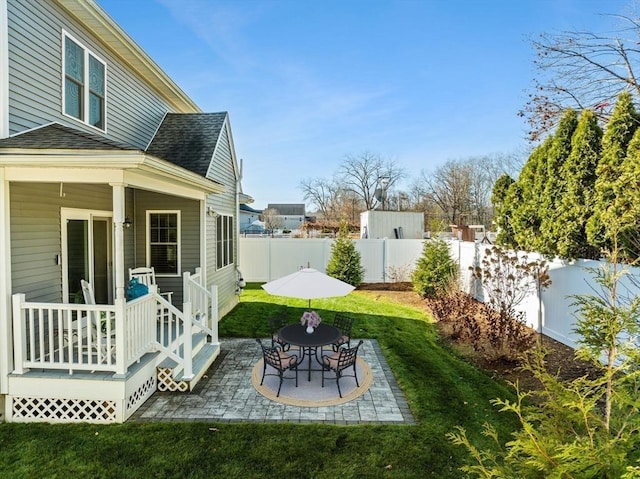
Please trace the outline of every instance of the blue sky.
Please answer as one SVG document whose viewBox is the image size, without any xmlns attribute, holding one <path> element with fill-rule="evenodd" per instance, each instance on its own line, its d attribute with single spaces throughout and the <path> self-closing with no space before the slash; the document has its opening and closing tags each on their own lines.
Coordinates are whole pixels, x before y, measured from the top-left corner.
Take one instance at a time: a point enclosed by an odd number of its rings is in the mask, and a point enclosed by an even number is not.
<svg viewBox="0 0 640 479">
<path fill-rule="evenodd" d="M 528 39 L 536 34 L 585 29 L 598 32 L 611 30 L 612 20 L 600 14 L 629 12 L 630 0 L 299 0 L 97 0 L 104 10 L 148 53 L 205 112 L 229 111 L 237 156 L 244 161 L 243 190 L 254 198 L 253 208 L 264 208 L 269 203 L 303 203 L 300 181 L 305 178 L 331 178 L 346 155 L 371 152 L 393 160 L 408 172 L 404 188 L 423 170 L 429 173 L 447 160 L 526 150 L 526 123 L 516 115 L 526 102 L 526 91 L 534 77 L 534 52 Z"/>
</svg>

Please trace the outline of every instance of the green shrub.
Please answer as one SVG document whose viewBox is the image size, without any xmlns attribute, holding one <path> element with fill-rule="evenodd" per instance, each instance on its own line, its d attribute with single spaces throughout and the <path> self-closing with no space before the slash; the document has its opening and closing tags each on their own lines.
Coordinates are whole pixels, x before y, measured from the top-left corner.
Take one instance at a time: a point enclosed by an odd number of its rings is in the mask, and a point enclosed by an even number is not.
<svg viewBox="0 0 640 479">
<path fill-rule="evenodd" d="M 359 252 L 357 251 L 353 242 L 349 237 L 347 221 L 343 221 L 340 226 L 340 229 L 337 237 L 331 248 L 331 256 L 326 271 L 328 275 L 357 287 L 363 282 L 364 270 L 361 265 L 361 257 Z"/>
<path fill-rule="evenodd" d="M 447 243 L 442 240 L 428 240 L 424 243 L 422 255 L 412 275 L 413 289 L 422 297 L 434 297 L 447 292 L 451 290 L 457 279 L 458 267 L 457 263 L 451 258 Z"/>
</svg>

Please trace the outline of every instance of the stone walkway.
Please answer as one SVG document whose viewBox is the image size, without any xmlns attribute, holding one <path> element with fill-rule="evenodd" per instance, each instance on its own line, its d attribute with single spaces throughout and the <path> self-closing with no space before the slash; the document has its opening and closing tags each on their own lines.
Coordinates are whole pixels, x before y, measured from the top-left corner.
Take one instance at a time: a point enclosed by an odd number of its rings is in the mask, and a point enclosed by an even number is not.
<svg viewBox="0 0 640 479">
<path fill-rule="evenodd" d="M 253 386 L 251 380 L 252 368 L 261 357 L 261 351 L 254 339 L 221 339 L 221 353 L 200 383 L 189 393 L 156 392 L 128 421 L 205 421 L 230 423 L 235 422 L 276 422 L 346 424 L 414 424 L 415 421 L 376 340 L 365 340 L 359 351 L 359 357 L 368 363 L 373 372 L 373 384 L 363 395 L 350 402 L 333 406 L 315 407 L 305 407 L 285 405 L 268 399 L 258 393 Z"/>
</svg>

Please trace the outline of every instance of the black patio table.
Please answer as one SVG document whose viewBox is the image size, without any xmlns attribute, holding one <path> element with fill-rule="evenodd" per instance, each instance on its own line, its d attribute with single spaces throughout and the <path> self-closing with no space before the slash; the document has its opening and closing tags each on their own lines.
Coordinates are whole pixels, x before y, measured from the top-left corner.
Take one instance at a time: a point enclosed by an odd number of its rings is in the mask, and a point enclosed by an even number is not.
<svg viewBox="0 0 640 479">
<path fill-rule="evenodd" d="M 302 364 L 305 356 L 308 356 L 308 369 L 299 369 L 303 371 L 308 371 L 308 381 L 311 381 L 311 371 L 314 370 L 320 371 L 322 369 L 312 369 L 311 364 L 311 351 L 313 350 L 316 361 L 321 365 L 322 358 L 318 356 L 318 348 L 320 348 L 320 355 L 322 355 L 322 348 L 335 342 L 340 338 L 342 334 L 340 330 L 333 326 L 321 323 L 316 327 L 313 333 L 306 333 L 306 327 L 299 323 L 283 326 L 278 332 L 279 338 L 285 342 L 299 347 L 302 351 L 302 356 L 299 363 Z"/>
</svg>

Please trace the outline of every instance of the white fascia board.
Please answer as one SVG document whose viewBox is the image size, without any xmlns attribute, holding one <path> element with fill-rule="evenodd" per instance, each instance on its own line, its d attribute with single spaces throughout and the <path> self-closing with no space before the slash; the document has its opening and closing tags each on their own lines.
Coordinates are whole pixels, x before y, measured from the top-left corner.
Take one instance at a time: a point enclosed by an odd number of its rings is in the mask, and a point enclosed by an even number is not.
<svg viewBox="0 0 640 479">
<path fill-rule="evenodd" d="M 5 172 L 5 177 L 8 181 L 19 182 L 42 182 L 46 183 L 55 182 L 80 183 L 96 184 L 113 183 L 123 182 L 123 170 L 100 169 L 99 174 L 96 169 L 86 168 L 58 168 L 34 166 L 12 166 L 4 168 Z"/>
<path fill-rule="evenodd" d="M 137 151 L 127 153 L 110 151 L 82 150 L 64 151 L 66 150 L 3 149 L 0 154 L 0 168 L 4 167 L 12 176 L 9 180 L 20 181 L 35 181 L 39 177 L 43 179 L 37 181 L 71 181 L 93 183 L 107 183 L 124 182 L 124 172 L 137 171 L 144 173 L 147 178 L 155 178 L 177 186 L 180 185 L 190 190 L 216 194 L 224 192 L 224 186 L 171 163 Z"/>
<path fill-rule="evenodd" d="M 168 194 L 196 200 L 205 200 L 207 193 L 199 189 L 194 188 L 184 184 L 177 184 L 156 176 L 148 175 L 141 171 L 129 170 L 124 172 L 123 183 L 130 187 Z"/>
</svg>

